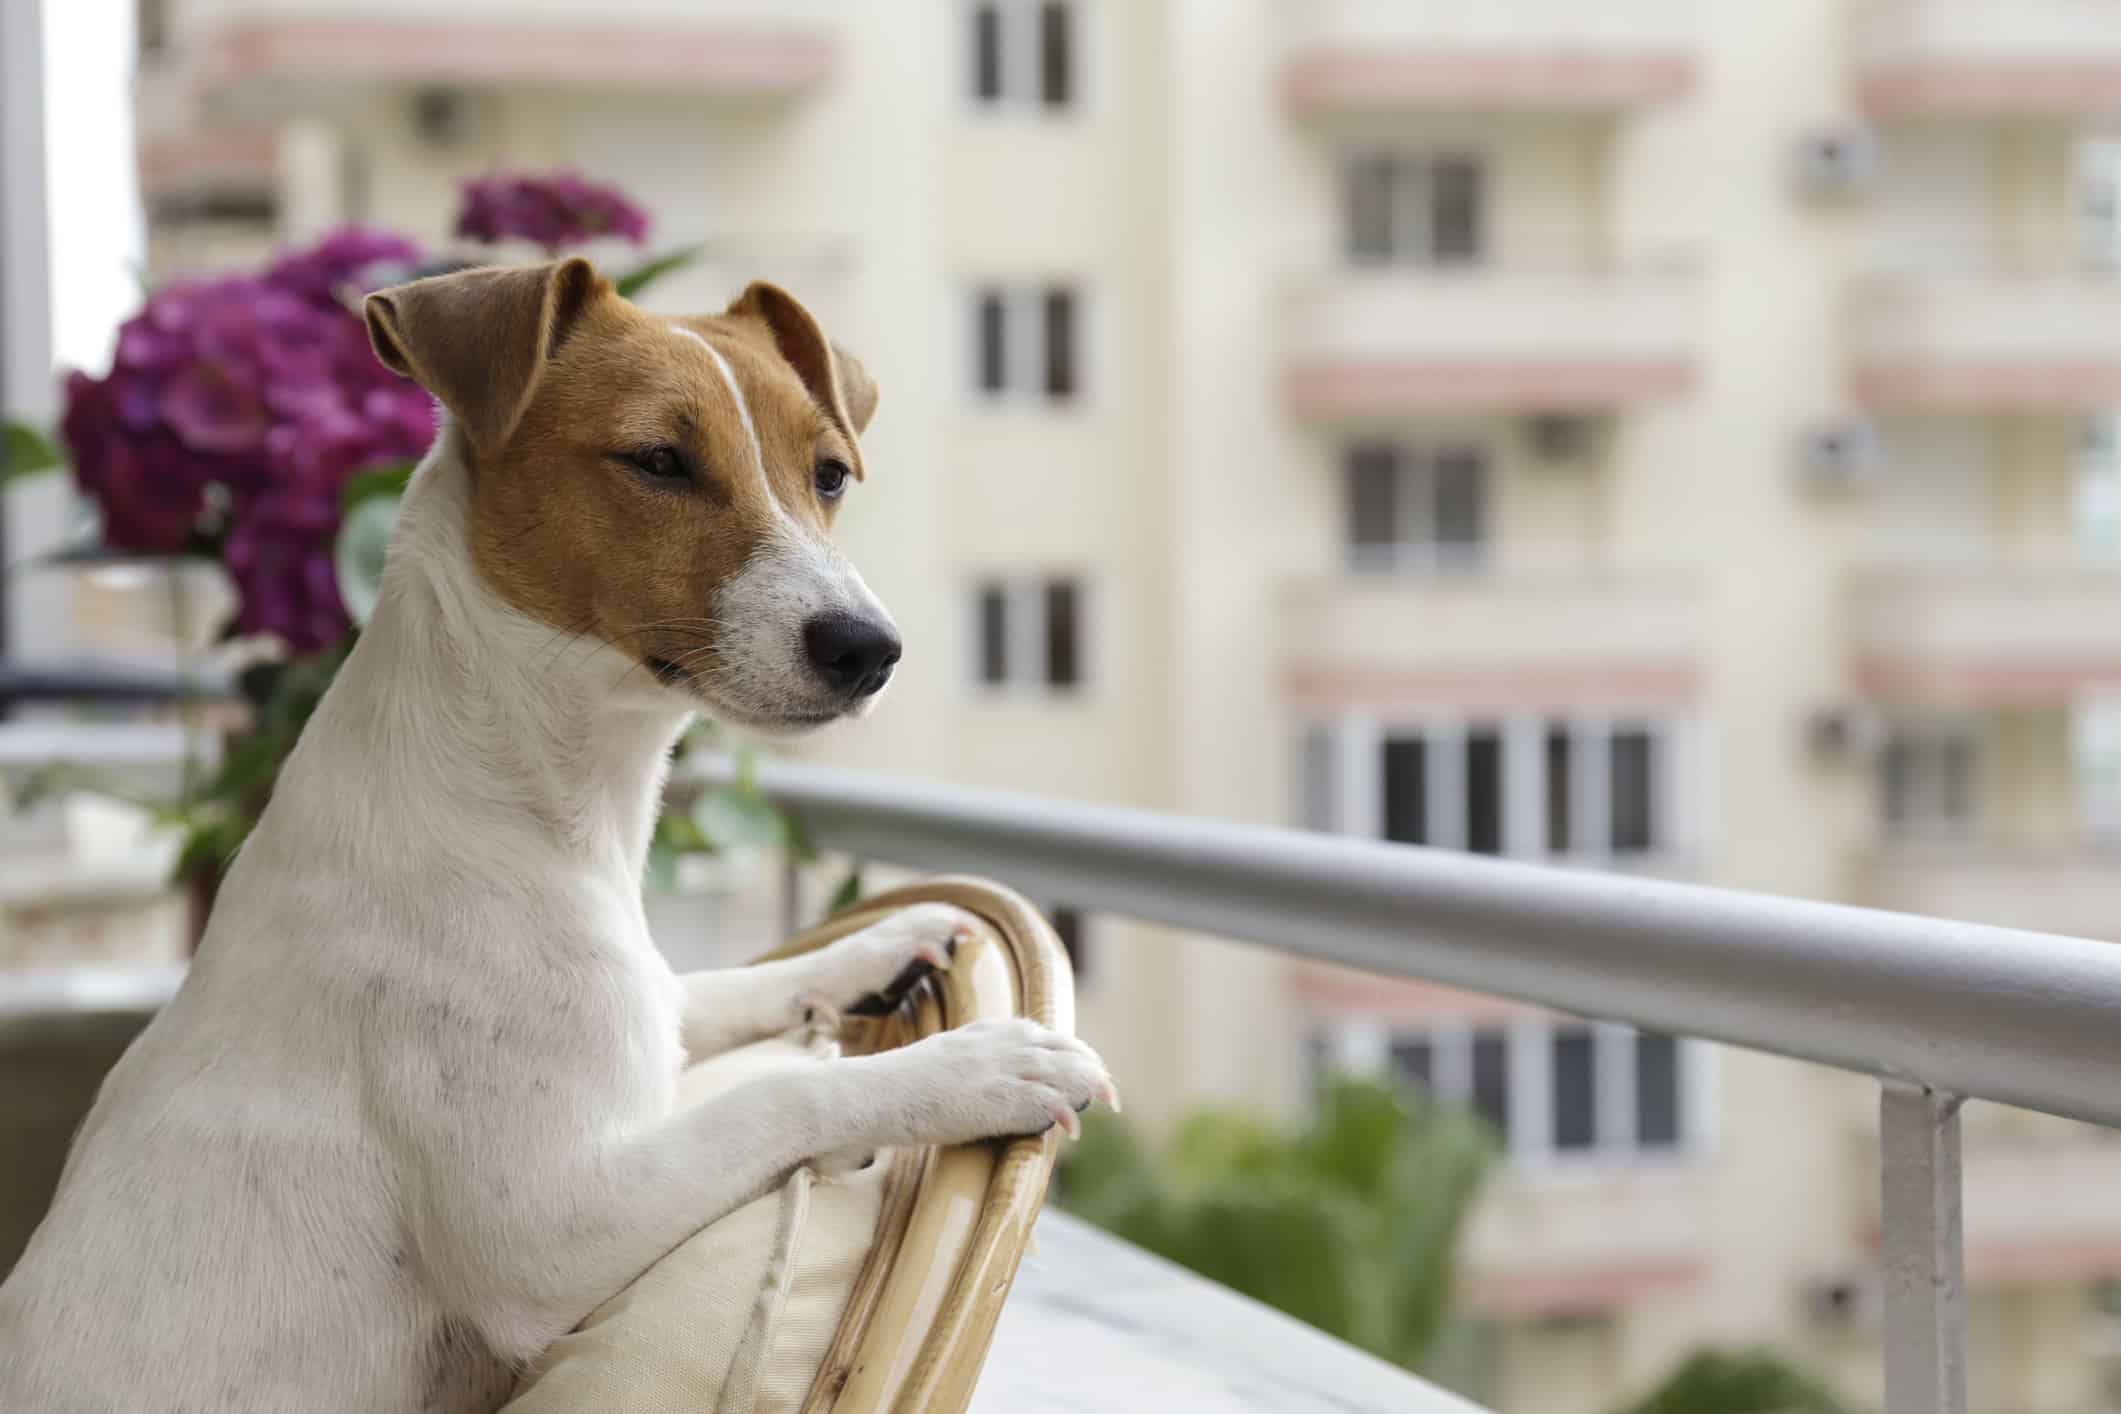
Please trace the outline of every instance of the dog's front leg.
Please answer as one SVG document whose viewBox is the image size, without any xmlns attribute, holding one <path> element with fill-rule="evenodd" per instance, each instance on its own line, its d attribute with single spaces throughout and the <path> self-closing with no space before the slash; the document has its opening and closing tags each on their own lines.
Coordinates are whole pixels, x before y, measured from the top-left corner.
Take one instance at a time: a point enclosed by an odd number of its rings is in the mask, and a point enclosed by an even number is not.
<svg viewBox="0 0 2121 1414">
<path fill-rule="evenodd" d="M 972 937 L 973 917 L 962 910 L 936 902 L 911 906 L 813 952 L 747 967 L 686 974 L 683 1035 L 686 1052 L 695 1060 L 787 1029 L 801 1021 L 807 1008 L 819 1004 L 843 1011 L 872 1000 L 889 1006 L 929 969 L 947 969 L 958 944 Z"/>
<path fill-rule="evenodd" d="M 439 1124 L 425 1136 L 409 1209 L 420 1272 L 444 1311 L 476 1329 L 502 1360 L 527 1361 L 688 1236 L 771 1188 L 798 1166 L 823 1156 L 907 1145 L 962 1143 L 992 1136 L 1040 1132 L 1057 1123 L 1077 1133 L 1076 1115 L 1097 1098 L 1118 1101 L 1105 1066 L 1086 1044 L 1026 1020 L 979 1022 L 879 1055 L 805 1063 L 770 1073 L 640 1133 L 533 1159 L 540 1138 L 523 1129 L 469 1133 Z M 501 1169 L 504 1154 L 516 1155 L 515 1168 Z"/>
</svg>

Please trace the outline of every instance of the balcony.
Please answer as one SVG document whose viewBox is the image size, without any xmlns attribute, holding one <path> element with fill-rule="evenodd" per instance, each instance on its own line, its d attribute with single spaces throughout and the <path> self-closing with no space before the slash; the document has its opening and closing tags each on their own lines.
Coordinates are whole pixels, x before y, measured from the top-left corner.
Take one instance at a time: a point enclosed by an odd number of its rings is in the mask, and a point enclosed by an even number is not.
<svg viewBox="0 0 2121 1414">
<path fill-rule="evenodd" d="M 1700 623 L 1692 582 L 1684 577 L 1624 576 L 1584 572 L 1493 576 L 1343 576 L 1294 584 L 1281 595 L 1279 629 L 1286 690 L 1299 704 L 1318 709 L 1429 703 L 1494 710 L 1606 705 L 1626 707 L 1683 703 L 1695 696 Z"/>
<path fill-rule="evenodd" d="M 1508 5 L 1453 4 L 1445 0 L 1322 0 L 1285 6 L 1286 46 L 1282 88 L 1290 109 L 1306 113 L 1471 109 L 1609 111 L 1682 98 L 1694 88 L 1698 45 L 1696 7 L 1685 0 L 1623 0 L 1591 6 L 1575 0 L 1528 0 Z"/>
<path fill-rule="evenodd" d="M 1292 291 L 1285 310 L 1284 380 L 1287 399 L 1297 416 L 1318 419 L 1399 414 L 1412 410 L 1491 409 L 1520 411 L 1609 409 L 1682 397 L 1692 387 L 1696 344 L 1694 282 L 1681 276 L 1531 275 L 1475 271 L 1451 272 L 1344 271 L 1309 281 Z"/>
<path fill-rule="evenodd" d="M 1498 1177 L 1474 1214 L 1467 1235 L 1465 1260 L 1468 1303 L 1487 1315 L 1517 1320 L 1576 1314 L 1626 1305 L 1652 1293 L 1683 1291 L 1707 1276 L 1709 1190 L 1699 1169 L 1680 1165 L 1643 1164 L 1554 1174 L 1511 1172 Z"/>
<path fill-rule="evenodd" d="M 478 86 L 497 85 L 613 86 L 721 96 L 764 98 L 793 96 L 820 87 L 833 70 L 836 41 L 831 0 L 776 5 L 757 0 L 658 0 L 618 7 L 582 0 L 551 0 L 531 8 L 501 0 L 461 0 L 444 15 L 417 0 L 382 0 L 360 5 L 341 0 L 194 0 L 180 9 L 172 44 L 182 69 L 197 89 L 245 109 L 287 110 L 314 101 L 320 83 L 326 92 L 376 82 Z"/>
<path fill-rule="evenodd" d="M 2121 569 L 2100 567 L 2046 569 L 1976 565 L 1858 571 L 1846 584 L 1846 619 L 1855 685 L 1876 700 L 1974 706 L 2042 705 L 2063 702 L 2079 692 L 2121 686 Z"/>
<path fill-rule="evenodd" d="M 1861 901 L 1872 906 L 1912 913 L 2121 941 L 2121 848 L 2086 845 L 2037 848 L 1997 842 L 1937 842 L 1905 844 L 1878 851 L 1864 863 L 1859 887 Z"/>
<path fill-rule="evenodd" d="M 1971 276 L 1917 280 L 1885 277 L 1859 282 L 1848 303 L 1847 335 L 1854 395 L 1861 402 L 1876 407 L 2011 411 L 2082 412 L 2105 409 L 2121 401 L 2121 281 L 2088 276 L 2021 278 Z"/>
<path fill-rule="evenodd" d="M 2121 111 L 2121 29 L 2109 0 L 1868 0 L 1857 8 L 1853 38 L 1856 85 L 1861 106 L 1877 117 L 1962 115 L 2005 117 L 2093 117 Z"/>
</svg>

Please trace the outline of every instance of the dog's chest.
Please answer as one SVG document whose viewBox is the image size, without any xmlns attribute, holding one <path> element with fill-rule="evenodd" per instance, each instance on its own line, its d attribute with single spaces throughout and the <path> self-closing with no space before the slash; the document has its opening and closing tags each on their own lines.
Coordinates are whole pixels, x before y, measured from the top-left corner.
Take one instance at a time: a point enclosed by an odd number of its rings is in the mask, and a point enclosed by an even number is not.
<svg viewBox="0 0 2121 1414">
<path fill-rule="evenodd" d="M 517 919 L 519 946 L 495 948 L 475 967 L 452 979 L 441 999 L 423 987 L 386 1009 L 410 1032 L 405 1064 L 431 1070 L 413 1090 L 446 1107 L 491 1103 L 537 1116 L 536 1124 L 579 1133 L 667 1113 L 682 1057 L 678 984 L 640 926 L 638 910 L 596 888 L 550 895 L 547 908 Z"/>
</svg>

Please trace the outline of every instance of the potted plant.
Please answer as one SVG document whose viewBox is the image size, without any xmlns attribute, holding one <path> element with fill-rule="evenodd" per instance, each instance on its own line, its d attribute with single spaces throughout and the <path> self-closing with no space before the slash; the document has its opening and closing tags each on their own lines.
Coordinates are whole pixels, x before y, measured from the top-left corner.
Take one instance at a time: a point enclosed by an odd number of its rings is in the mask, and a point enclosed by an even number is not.
<svg viewBox="0 0 2121 1414">
<path fill-rule="evenodd" d="M 203 559 L 218 565 L 234 589 L 235 609 L 220 636 L 243 663 L 234 678 L 243 709 L 213 766 L 191 770 L 174 798 L 142 802 L 183 832 L 177 879 L 193 891 L 201 927 L 219 877 L 261 813 L 281 765 L 373 607 L 399 495 L 437 429 L 434 405 L 425 391 L 385 369 L 370 349 L 359 303 L 370 289 L 479 262 L 460 253 L 437 254 L 394 232 L 348 226 L 257 271 L 172 282 L 153 290 L 120 329 L 109 373 L 68 375 L 57 438 L 15 423 L 6 428 L 9 478 L 65 465 L 100 516 L 100 554 L 156 560 Z M 548 255 L 600 242 L 646 243 L 648 217 L 619 191 L 573 174 L 493 176 L 467 183 L 455 235 L 491 256 L 495 247 L 529 245 Z M 651 878 L 669 883 L 683 856 L 796 844 L 789 826 L 742 775 L 735 782 L 695 792 L 659 825 Z M 631 297 L 699 255 L 692 246 L 652 257 L 614 280 Z M 27 794 L 84 781 L 88 773 L 60 763 Z"/>
</svg>

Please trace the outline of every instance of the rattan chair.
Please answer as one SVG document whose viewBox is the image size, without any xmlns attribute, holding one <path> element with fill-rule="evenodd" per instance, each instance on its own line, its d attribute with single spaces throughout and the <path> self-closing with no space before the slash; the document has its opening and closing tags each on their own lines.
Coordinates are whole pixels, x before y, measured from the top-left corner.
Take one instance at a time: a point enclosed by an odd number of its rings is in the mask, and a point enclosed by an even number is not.
<svg viewBox="0 0 2121 1414">
<path fill-rule="evenodd" d="M 953 1414 L 967 1407 L 1004 1301 L 1028 1243 L 1059 1153 L 1058 1134 L 896 1154 L 876 1239 L 806 1403 L 803 1414 Z M 875 896 L 798 937 L 768 956 L 779 957 L 814 949 L 911 904 L 938 900 L 966 909 L 982 922 L 977 940 L 961 947 L 951 971 L 925 981 L 898 1011 L 884 1019 L 849 1018 L 841 1037 L 846 1054 L 865 1054 L 900 1046 L 938 1031 L 982 1019 L 1026 1016 L 1065 1031 L 1073 1029 L 1073 973 L 1050 924 L 1018 894 L 984 880 L 946 876 Z"/>
</svg>

